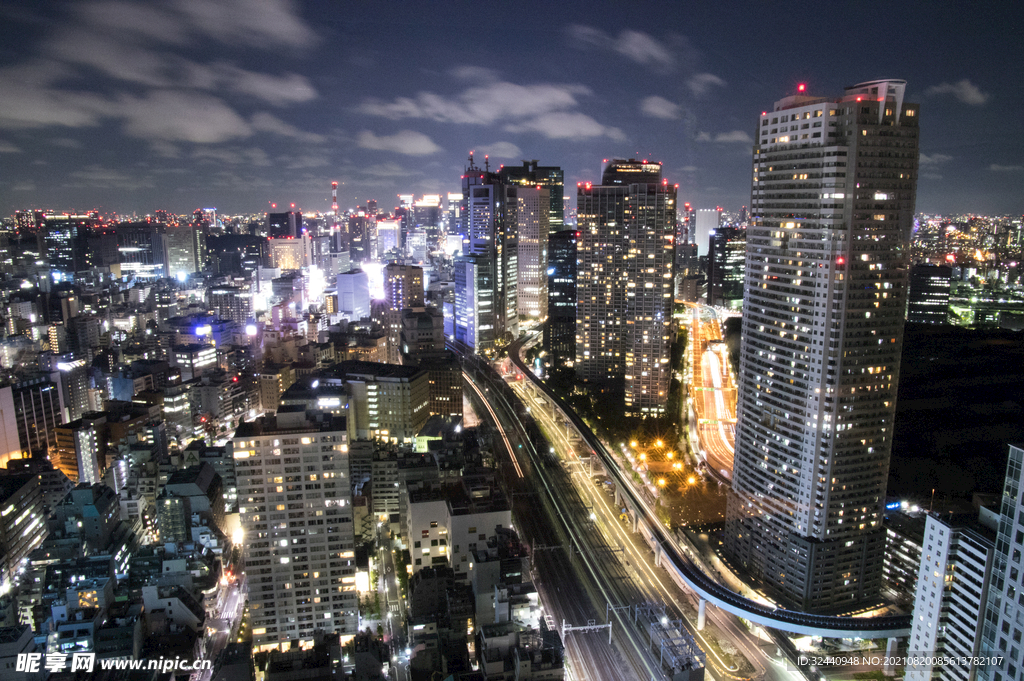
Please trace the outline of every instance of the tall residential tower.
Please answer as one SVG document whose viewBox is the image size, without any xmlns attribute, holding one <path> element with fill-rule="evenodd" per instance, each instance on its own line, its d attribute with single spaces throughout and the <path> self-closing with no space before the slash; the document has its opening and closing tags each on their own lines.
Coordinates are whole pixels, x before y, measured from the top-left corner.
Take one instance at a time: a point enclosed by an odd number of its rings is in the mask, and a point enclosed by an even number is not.
<svg viewBox="0 0 1024 681">
<path fill-rule="evenodd" d="M 583 380 L 602 382 L 624 379 L 625 415 L 631 417 L 660 417 L 665 414 L 670 378 L 670 327 L 673 301 L 672 282 L 677 189 L 661 177 L 661 163 L 614 160 L 605 169 L 601 185 L 579 185 L 577 199 L 578 241 L 576 371 Z"/>
<path fill-rule="evenodd" d="M 751 218 L 747 238 L 736 450 L 725 542 L 727 552 L 785 606 L 811 611 L 846 611 L 878 597 L 885 540 L 882 517 L 889 464 L 904 325 L 909 243 L 915 200 L 918 159 L 918 106 L 904 101 L 905 80 L 877 80 L 850 87 L 837 99 L 798 94 L 782 99 L 760 116 L 754 149 Z"/>
</svg>

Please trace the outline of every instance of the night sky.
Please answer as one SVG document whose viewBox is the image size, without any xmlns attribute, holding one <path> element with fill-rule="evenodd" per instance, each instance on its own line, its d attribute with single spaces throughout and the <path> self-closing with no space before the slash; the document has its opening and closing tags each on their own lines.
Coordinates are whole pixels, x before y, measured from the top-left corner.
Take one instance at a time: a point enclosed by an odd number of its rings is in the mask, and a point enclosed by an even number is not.
<svg viewBox="0 0 1024 681">
<path fill-rule="evenodd" d="M 664 162 L 664 176 L 680 186 L 680 198 L 700 208 L 735 210 L 749 202 L 752 132 L 760 113 L 804 81 L 810 94 L 838 96 L 846 85 L 889 76 L 908 80 L 908 100 L 921 104 L 921 165 L 917 209 L 922 212 L 1020 214 L 1024 209 L 1024 64 L 1020 44 L 1024 11 L 1018 3 L 868 2 L 847 3 L 585 2 L 287 2 L 283 0 L 3 1 L 0 11 L 0 216 L 21 209 L 188 212 L 206 206 L 228 214 L 267 211 L 271 201 L 310 210 L 330 210 L 330 182 L 337 179 L 342 209 L 376 198 L 385 209 L 397 204 L 397 194 L 456 192 L 470 150 L 498 165 L 529 159 L 564 167 L 566 184 L 599 180 L 603 158 L 638 157 Z"/>
</svg>

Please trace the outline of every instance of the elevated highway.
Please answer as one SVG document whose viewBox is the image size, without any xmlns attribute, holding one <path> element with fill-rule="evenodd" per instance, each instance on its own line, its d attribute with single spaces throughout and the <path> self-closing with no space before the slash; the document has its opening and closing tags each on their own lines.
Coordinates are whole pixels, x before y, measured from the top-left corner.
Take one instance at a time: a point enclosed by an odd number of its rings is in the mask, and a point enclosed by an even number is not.
<svg viewBox="0 0 1024 681">
<path fill-rule="evenodd" d="M 616 487 L 622 502 L 630 511 L 636 528 L 649 542 L 660 564 L 677 581 L 696 592 L 701 600 L 701 610 L 709 602 L 728 612 L 757 624 L 795 634 L 842 638 L 899 638 L 909 636 L 912 616 L 855 617 L 818 615 L 772 607 L 747 598 L 716 582 L 680 550 L 677 544 L 669 538 L 650 505 L 634 488 L 614 457 L 573 410 L 526 366 L 519 355 L 523 345 L 533 339 L 520 339 L 508 347 L 508 355 L 517 372 L 548 402 L 556 409 L 590 450 L 599 457 Z"/>
</svg>

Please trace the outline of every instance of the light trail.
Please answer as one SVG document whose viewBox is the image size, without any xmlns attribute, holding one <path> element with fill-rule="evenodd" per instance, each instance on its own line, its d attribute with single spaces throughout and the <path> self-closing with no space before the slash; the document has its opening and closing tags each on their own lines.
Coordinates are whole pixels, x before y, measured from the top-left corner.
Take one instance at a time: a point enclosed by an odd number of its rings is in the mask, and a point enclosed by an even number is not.
<svg viewBox="0 0 1024 681">
<path fill-rule="evenodd" d="M 501 423 L 489 402 L 472 379 L 468 372 L 463 371 L 464 378 L 477 394 L 481 403 L 486 407 L 508 450 L 512 462 L 519 478 L 524 478 L 524 474 L 516 458 L 516 452 L 511 443 Z"/>
<path fill-rule="evenodd" d="M 630 559 L 629 564 L 633 566 L 638 577 L 646 578 L 647 583 L 665 602 L 674 604 L 675 599 L 671 590 L 661 578 L 664 573 L 664 569 L 651 567 L 647 554 L 637 547 L 635 535 L 627 533 L 618 517 L 618 509 L 611 506 L 604 494 L 593 494 L 592 485 L 584 484 L 580 486 L 585 490 L 586 498 L 590 499 L 593 508 L 598 509 L 604 530 L 612 528 L 611 534 L 627 552 Z M 687 617 L 696 636 L 700 639 L 702 651 L 713 656 L 716 670 L 733 678 L 737 678 L 730 673 L 737 671 L 737 667 L 726 663 Z M 582 460 L 575 452 L 570 442 L 557 426 L 552 417 L 542 410 L 538 410 L 537 414 L 559 438 L 568 450 L 571 457 L 582 465 Z M 532 397 L 524 385 L 512 385 L 523 401 Z M 698 594 L 687 588 L 682 590 L 699 598 Z M 572 471 L 583 478 L 582 471 Z M 681 588 L 673 580 L 672 585 Z"/>
</svg>

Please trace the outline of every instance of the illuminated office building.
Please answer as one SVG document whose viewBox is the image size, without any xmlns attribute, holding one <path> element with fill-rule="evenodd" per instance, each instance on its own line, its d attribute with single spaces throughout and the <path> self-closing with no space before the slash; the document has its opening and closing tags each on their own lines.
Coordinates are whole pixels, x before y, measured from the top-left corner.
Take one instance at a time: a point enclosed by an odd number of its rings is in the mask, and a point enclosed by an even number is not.
<svg viewBox="0 0 1024 681">
<path fill-rule="evenodd" d="M 735 457 L 724 544 L 733 561 L 766 587 L 784 606 L 811 611 L 848 611 L 879 598 L 885 537 L 882 519 L 889 465 L 903 334 L 907 279 L 907 255 L 915 202 L 918 161 L 918 106 L 904 101 L 905 80 L 880 80 L 849 87 L 840 98 L 813 97 L 800 92 L 781 100 L 759 118 L 754 150 L 751 219 L 748 229 Z"/>
<path fill-rule="evenodd" d="M 745 271 L 746 229 L 727 225 L 711 231 L 708 254 L 707 287 L 707 304 L 738 309 L 742 305 Z"/>
<path fill-rule="evenodd" d="M 517 299 L 518 314 L 537 320 L 546 315 L 548 294 L 547 275 L 550 202 L 550 194 L 547 188 L 517 187 L 516 192 L 516 208 L 515 213 L 517 236 L 517 262 L 518 266 Z"/>
<path fill-rule="evenodd" d="M 499 171 L 499 176 L 504 183 L 518 186 L 547 188 L 549 195 L 549 216 L 548 223 L 550 233 L 554 233 L 562 230 L 564 225 L 564 172 L 560 167 L 550 166 L 539 166 L 537 160 L 523 161 L 522 166 L 502 166 Z"/>
<path fill-rule="evenodd" d="M 463 186 L 462 217 L 468 243 L 466 255 L 456 261 L 453 272 L 456 289 L 456 337 L 477 352 L 491 351 L 498 344 L 518 336 L 517 286 L 518 282 L 518 243 L 515 219 L 516 203 L 516 188 L 505 185 L 497 174 L 476 166 L 471 155 L 469 166 L 462 178 Z"/>
<path fill-rule="evenodd" d="M 601 185 L 581 184 L 577 191 L 578 244 L 576 358 L 576 373 L 585 381 L 609 382 L 624 378 L 625 414 L 631 417 L 660 417 L 665 415 L 670 379 L 670 328 L 673 302 L 672 285 L 677 188 L 661 177 L 661 163 L 613 160 L 604 171 Z"/>
<path fill-rule="evenodd" d="M 943 324 L 948 323 L 948 317 L 952 270 L 950 266 L 924 264 L 911 267 L 909 294 L 907 313 L 907 321 L 914 323 Z"/>
</svg>

